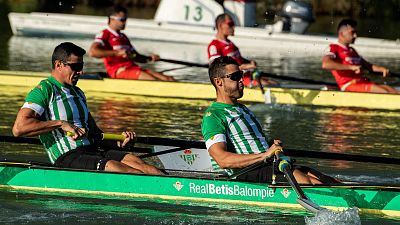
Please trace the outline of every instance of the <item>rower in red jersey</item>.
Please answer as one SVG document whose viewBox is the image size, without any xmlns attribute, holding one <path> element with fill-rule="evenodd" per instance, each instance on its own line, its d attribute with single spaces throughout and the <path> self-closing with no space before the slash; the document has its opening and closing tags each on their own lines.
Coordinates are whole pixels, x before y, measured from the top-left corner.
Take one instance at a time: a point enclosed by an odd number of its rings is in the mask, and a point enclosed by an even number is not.
<svg viewBox="0 0 400 225">
<path fill-rule="evenodd" d="M 384 67 L 372 64 L 367 61 L 357 53 L 357 51 L 349 45 L 354 44 L 357 37 L 357 32 L 356 30 L 357 22 L 351 19 L 343 19 L 338 26 L 338 43 L 330 44 L 329 49 L 322 60 L 322 68 L 331 71 L 339 87 L 342 91 L 359 92 L 390 93 L 398 93 L 397 90 L 387 85 L 377 84 L 369 80 L 362 71 L 362 69 L 366 69 L 371 72 L 377 72 L 382 73 L 383 77 L 386 77 L 390 75 L 390 70 Z"/>
<path fill-rule="evenodd" d="M 152 80 L 175 81 L 173 77 L 165 75 L 159 72 L 153 71 L 149 69 L 143 69 L 134 62 L 144 63 L 157 61 L 161 58 L 158 55 L 154 54 L 147 56 L 142 55 L 136 51 L 125 34 L 120 31 L 125 29 L 127 18 L 127 10 L 120 6 L 116 6 L 109 17 L 108 27 L 95 37 L 95 39 L 89 50 L 89 55 L 98 58 L 103 58 L 108 75 L 112 78 L 121 79 L 144 80 Z"/>
<path fill-rule="evenodd" d="M 240 70 L 245 71 L 243 81 L 246 86 L 254 86 L 258 85 L 257 79 L 253 79 L 252 75 L 257 73 L 257 63 L 253 60 L 249 60 L 241 56 L 241 54 L 237 46 L 227 38 L 234 35 L 234 27 L 235 25 L 232 17 L 225 13 L 217 16 L 215 21 L 215 25 L 217 30 L 216 38 L 209 43 L 207 50 L 210 63 L 215 59 L 222 56 L 228 56 L 234 59 L 240 66 Z M 263 86 L 267 85 L 272 86 L 277 85 L 278 83 L 265 77 L 262 77 L 259 79 Z"/>
</svg>

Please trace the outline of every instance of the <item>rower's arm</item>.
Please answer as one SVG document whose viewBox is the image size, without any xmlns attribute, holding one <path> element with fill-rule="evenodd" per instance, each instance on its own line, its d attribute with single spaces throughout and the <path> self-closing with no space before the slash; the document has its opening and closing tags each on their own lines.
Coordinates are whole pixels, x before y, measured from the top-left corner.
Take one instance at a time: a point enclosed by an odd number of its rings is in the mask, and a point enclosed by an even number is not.
<svg viewBox="0 0 400 225">
<path fill-rule="evenodd" d="M 383 77 L 387 77 L 385 76 L 389 75 L 389 69 L 388 69 L 385 67 L 380 66 L 373 64 L 370 63 L 364 59 L 362 59 L 362 63 L 363 67 L 367 69 L 367 70 L 371 72 L 382 73 Z"/>
<path fill-rule="evenodd" d="M 136 62 L 142 63 L 146 63 L 150 61 L 157 61 L 160 57 L 157 55 L 146 56 L 141 54 L 134 50 L 133 52 L 129 52 L 125 49 L 113 50 L 108 49 L 104 49 L 101 43 L 97 42 L 94 42 L 91 46 L 89 50 L 89 56 L 97 58 L 110 57 L 115 57 L 130 58 Z"/>
<path fill-rule="evenodd" d="M 122 57 L 122 51 L 117 51 L 110 49 L 104 49 L 104 47 L 100 44 L 102 43 L 97 42 L 93 42 L 93 43 L 90 48 L 88 53 L 90 57 L 100 58 L 112 56 L 116 56 L 121 55 Z"/>
<path fill-rule="evenodd" d="M 29 108 L 21 108 L 17 115 L 12 131 L 14 136 L 18 137 L 23 136 L 34 136 L 48 132 L 60 128 L 66 132 L 71 132 L 75 134 L 72 138 L 76 139 L 77 138 L 84 135 L 85 133 L 84 129 L 75 127 L 66 121 L 60 120 L 53 120 L 43 121 L 39 120 L 39 115 L 33 110 Z"/>
<path fill-rule="evenodd" d="M 328 56 L 324 56 L 322 60 L 322 68 L 326 70 L 349 70 L 358 71 L 362 68 L 361 67 L 360 65 L 348 65 L 337 62 L 327 55 Z"/>
<path fill-rule="evenodd" d="M 271 148 L 266 152 L 262 153 L 254 154 L 240 154 L 229 152 L 227 151 L 227 147 L 225 142 L 219 142 L 210 146 L 208 151 L 213 158 L 222 169 L 237 168 L 243 168 L 253 164 L 261 161 L 268 157 L 271 157 L 274 153 L 275 149 Z"/>
</svg>

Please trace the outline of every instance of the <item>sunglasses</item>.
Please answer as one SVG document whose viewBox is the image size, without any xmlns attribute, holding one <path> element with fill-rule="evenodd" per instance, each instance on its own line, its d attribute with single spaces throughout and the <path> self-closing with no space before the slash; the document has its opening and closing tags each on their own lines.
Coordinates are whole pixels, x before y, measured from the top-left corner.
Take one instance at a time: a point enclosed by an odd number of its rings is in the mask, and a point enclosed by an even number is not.
<svg viewBox="0 0 400 225">
<path fill-rule="evenodd" d="M 243 71 L 237 70 L 239 71 L 234 72 L 230 74 L 228 74 L 221 78 L 229 78 L 234 81 L 240 81 L 243 77 Z"/>
<path fill-rule="evenodd" d="M 64 65 L 68 65 L 71 69 L 72 70 L 78 72 L 83 70 L 84 63 L 83 62 L 79 63 L 65 63 L 63 62 Z"/>
<path fill-rule="evenodd" d="M 122 17 L 110 16 L 110 18 L 117 20 L 121 22 L 125 22 L 127 19 L 127 17 Z"/>
</svg>

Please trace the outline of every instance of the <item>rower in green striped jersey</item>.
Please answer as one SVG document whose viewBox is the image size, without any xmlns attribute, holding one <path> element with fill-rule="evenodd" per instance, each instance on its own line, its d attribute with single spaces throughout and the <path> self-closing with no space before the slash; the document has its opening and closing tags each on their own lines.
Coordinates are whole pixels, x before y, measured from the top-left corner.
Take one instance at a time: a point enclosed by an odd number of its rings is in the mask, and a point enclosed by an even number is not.
<svg viewBox="0 0 400 225">
<path fill-rule="evenodd" d="M 83 92 L 78 87 L 69 85 L 64 85 L 57 81 L 54 77 L 50 76 L 48 79 L 44 80 L 27 95 L 25 102 L 22 108 L 27 108 L 36 111 L 45 121 L 52 120 L 59 120 L 68 121 L 76 127 L 82 128 L 84 131 L 89 131 L 88 119 L 89 115 L 89 110 L 86 104 L 86 98 Z M 86 136 L 82 136 L 82 138 L 75 140 L 72 137 L 66 136 L 64 131 L 59 129 L 53 129 L 55 130 L 38 135 L 45 148 L 49 157 L 50 161 L 54 164 L 57 158 L 69 151 L 76 148 L 93 144 L 93 139 L 90 139 Z"/>
<path fill-rule="evenodd" d="M 52 57 L 52 67 L 53 69 L 49 78 L 44 80 L 27 95 L 26 100 L 24 104 L 18 113 L 13 129 L 14 136 L 32 136 L 39 135 L 42 142 L 48 154 L 51 163 L 59 167 L 82 169 L 99 170 L 136 173 L 163 174 L 160 170 L 143 162 L 140 158 L 130 153 L 109 149 L 99 149 L 99 143 L 94 138 L 101 135 L 102 131 L 96 124 L 88 109 L 84 93 L 76 85 L 83 70 L 83 57 L 85 50 L 74 44 L 69 42 L 64 42 L 57 46 L 54 51 Z M 123 147 L 134 139 L 134 132 L 126 131 L 122 133 L 125 137 L 123 143 L 118 144 Z M 69 132 L 73 134 L 71 137 L 66 134 Z"/>
<path fill-rule="evenodd" d="M 219 170 L 224 169 L 229 176 L 243 168 L 272 157 L 277 151 L 283 151 L 279 140 L 274 140 L 273 144 L 269 146 L 265 135 L 260 124 L 252 112 L 244 105 L 238 103 L 238 99 L 243 96 L 243 72 L 239 70 L 239 67 L 236 61 L 230 57 L 224 56 L 215 59 L 211 64 L 209 70 L 209 74 L 210 80 L 216 90 L 216 101 L 206 111 L 202 123 L 202 133 L 215 170 Z M 293 173 L 296 179 L 300 183 L 308 183 L 317 184 L 322 183 L 322 178 L 331 181 L 335 181 L 334 179 L 310 168 L 296 166 L 292 166 Z M 259 168 L 237 177 L 238 180 L 272 183 L 275 169 L 271 163 L 263 167 Z M 283 174 L 278 174 L 276 181 L 284 181 Z"/>
</svg>

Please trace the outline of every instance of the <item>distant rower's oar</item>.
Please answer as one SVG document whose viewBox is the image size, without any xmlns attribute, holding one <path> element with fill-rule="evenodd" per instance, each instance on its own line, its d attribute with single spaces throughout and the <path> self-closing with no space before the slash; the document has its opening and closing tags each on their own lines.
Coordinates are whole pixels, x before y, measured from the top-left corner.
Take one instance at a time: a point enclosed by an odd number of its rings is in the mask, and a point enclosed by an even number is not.
<svg viewBox="0 0 400 225">
<path fill-rule="evenodd" d="M 332 86 L 337 86 L 337 84 L 332 82 L 318 81 L 310 79 L 303 78 L 299 78 L 291 76 L 279 75 L 265 72 L 261 72 L 261 76 L 278 79 L 290 81 L 301 82 L 301 83 L 316 84 Z M 161 61 L 171 63 L 184 65 L 197 67 L 208 68 L 210 64 L 202 64 L 191 62 L 177 60 L 169 59 L 164 59 L 162 58 L 158 61 Z"/>
<path fill-rule="evenodd" d="M 209 65 L 207 64 L 203 64 L 191 62 L 177 60 L 169 59 L 160 58 L 159 61 L 166 62 L 170 63 L 183 65 L 197 67 L 208 68 Z"/>
<path fill-rule="evenodd" d="M 298 197 L 297 202 L 306 209 L 314 213 L 316 213 L 323 209 L 323 208 L 318 205 L 311 200 L 303 191 L 297 182 L 290 167 L 290 163 L 285 159 L 282 157 L 284 156 L 280 151 L 277 155 L 278 159 L 280 159 L 279 168 L 280 171 L 284 173 L 287 180 L 290 185 L 296 193 Z"/>
<path fill-rule="evenodd" d="M 285 154 L 289 156 L 323 159 L 332 160 L 341 160 L 348 161 L 365 162 L 376 163 L 389 164 L 400 165 L 400 158 L 393 158 L 374 156 L 369 156 L 350 154 L 335 153 L 304 150 L 289 149 L 285 148 Z M 191 148 L 206 149 L 204 141 L 185 140 L 168 138 L 152 137 L 137 137 L 136 140 L 137 143 L 152 145 L 158 145 L 171 146 L 183 148 Z M 0 142 L 11 142 L 15 143 L 36 144 L 41 144 L 38 138 L 33 138 L 18 137 L 8 136 L 0 136 Z M 123 140 L 123 135 L 108 134 L 104 134 L 104 140 L 114 140 L 119 141 Z"/>
<path fill-rule="evenodd" d="M 390 72 L 389 78 L 391 75 L 391 77 L 395 77 L 400 78 L 400 73 L 398 73 Z"/>
<path fill-rule="evenodd" d="M 390 77 L 395 77 L 400 78 L 400 73 L 393 72 L 389 72 L 391 73 L 385 78 Z M 375 75 L 377 76 L 381 76 L 383 75 L 382 72 L 376 72 L 370 71 L 366 71 L 367 74 Z"/>
<path fill-rule="evenodd" d="M 291 81 L 299 82 L 303 83 L 312 84 L 326 85 L 331 86 L 337 86 L 337 84 L 332 82 L 318 81 L 310 79 L 304 78 L 299 78 L 291 76 L 279 75 L 265 72 L 261 72 L 261 74 L 260 75 L 268 78 L 272 78 L 284 80 Z"/>
</svg>

